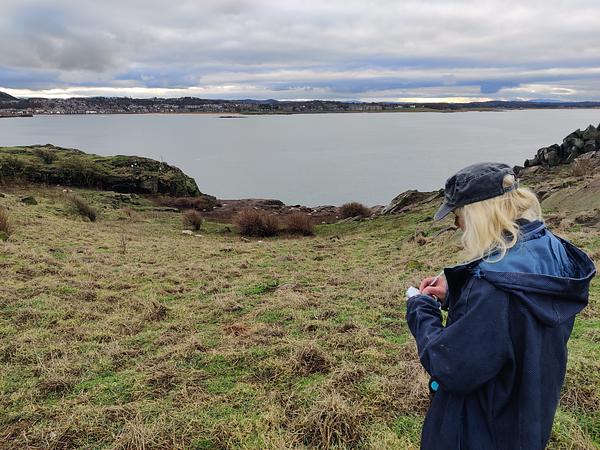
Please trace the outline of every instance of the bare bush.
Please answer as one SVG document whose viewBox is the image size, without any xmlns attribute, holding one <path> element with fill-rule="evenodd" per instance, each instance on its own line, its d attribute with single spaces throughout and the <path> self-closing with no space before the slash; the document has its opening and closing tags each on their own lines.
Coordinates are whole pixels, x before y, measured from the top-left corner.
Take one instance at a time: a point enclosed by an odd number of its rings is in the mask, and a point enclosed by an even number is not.
<svg viewBox="0 0 600 450">
<path fill-rule="evenodd" d="M 131 220 L 133 217 L 133 211 L 131 207 L 126 206 L 122 208 L 121 207 L 121 212 L 123 212 L 127 218 Z"/>
<path fill-rule="evenodd" d="M 202 225 L 203 221 L 202 215 L 197 211 L 193 209 L 189 209 L 184 212 L 182 218 L 183 223 L 185 227 L 190 227 L 196 231 L 200 230 Z"/>
<path fill-rule="evenodd" d="M 311 236 L 315 234 L 314 225 L 311 218 L 308 214 L 297 211 L 293 211 L 286 219 L 286 230 L 290 233 L 294 234 L 298 234 L 306 236 Z"/>
<path fill-rule="evenodd" d="M 97 213 L 96 209 L 89 204 L 82 198 L 76 195 L 70 195 L 69 200 L 72 205 L 77 213 L 83 217 L 87 217 L 90 221 L 94 222 L 97 218 Z"/>
<path fill-rule="evenodd" d="M 339 208 L 340 214 L 342 218 L 361 217 L 366 217 L 370 216 L 371 212 L 370 208 L 369 208 L 362 204 L 357 202 L 351 202 L 343 205 Z"/>
<path fill-rule="evenodd" d="M 280 231 L 281 227 L 280 221 L 276 216 L 268 214 L 264 211 L 252 209 L 244 209 L 237 214 L 235 218 L 235 223 L 238 228 L 240 233 L 244 236 L 265 237 L 274 236 Z"/>
<path fill-rule="evenodd" d="M 12 223 L 10 219 L 8 211 L 4 208 L 0 208 L 0 240 L 4 240 L 10 236 L 13 230 Z"/>
</svg>

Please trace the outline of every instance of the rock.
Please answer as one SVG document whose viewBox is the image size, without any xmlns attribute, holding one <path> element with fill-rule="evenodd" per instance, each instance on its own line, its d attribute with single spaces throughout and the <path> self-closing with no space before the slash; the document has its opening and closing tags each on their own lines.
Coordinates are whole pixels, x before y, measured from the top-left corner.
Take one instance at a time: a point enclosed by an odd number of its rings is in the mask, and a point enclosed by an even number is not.
<svg viewBox="0 0 600 450">
<path fill-rule="evenodd" d="M 106 157 L 83 152 L 79 150 L 57 147 L 49 145 L 37 146 L 0 147 L 0 176 L 21 179 L 28 182 L 67 186 L 73 186 L 115 191 L 124 193 L 157 194 L 181 197 L 198 197 L 202 195 L 193 179 L 186 175 L 178 168 L 159 161 L 141 157 L 119 155 Z M 52 164 L 40 164 L 40 158 L 35 157 L 39 152 L 51 150 L 55 158 Z M 14 171 L 15 164 L 2 164 L 7 161 L 17 162 L 20 170 Z"/>
<path fill-rule="evenodd" d="M 588 161 L 588 160 L 600 158 L 600 151 L 593 151 L 591 152 L 585 153 L 581 155 L 576 158 L 576 161 Z"/>
<path fill-rule="evenodd" d="M 585 140 L 590 140 L 590 139 L 594 140 L 600 138 L 599 132 L 594 126 L 590 124 L 584 131 L 581 137 Z"/>
<path fill-rule="evenodd" d="M 575 131 L 566 136 L 563 140 L 563 142 L 571 141 L 573 140 L 581 137 L 582 133 L 580 129 L 579 129 Z"/>
<path fill-rule="evenodd" d="M 588 140 L 587 142 L 586 140 L 583 149 L 583 151 L 584 153 L 596 151 L 596 144 L 595 140 Z"/>
<path fill-rule="evenodd" d="M 583 225 L 597 225 L 600 221 L 600 210 L 594 209 L 595 210 L 588 211 L 575 216 L 573 219 L 575 223 Z"/>
<path fill-rule="evenodd" d="M 335 223 L 340 224 L 348 223 L 354 221 L 359 221 L 363 218 L 360 216 L 353 216 L 355 217 L 350 217 L 343 219 L 339 220 Z"/>
<path fill-rule="evenodd" d="M 551 166 L 556 166 L 560 163 L 560 159 L 557 151 L 553 150 L 549 150 L 546 156 L 546 159 L 547 163 Z"/>
<path fill-rule="evenodd" d="M 560 145 L 556 144 L 538 149 L 534 158 L 525 160 L 524 165 L 526 168 L 540 165 L 555 166 L 562 164 L 570 164 L 582 154 L 597 151 L 600 147 L 600 130 L 590 124 L 583 132 L 579 129 L 565 137 Z"/>
<path fill-rule="evenodd" d="M 29 196 L 21 198 L 21 202 L 22 202 L 28 205 L 37 205 L 38 203 L 34 196 Z"/>
<path fill-rule="evenodd" d="M 415 190 L 408 190 L 395 197 L 380 213 L 382 215 L 392 214 L 400 212 L 409 208 L 435 199 L 443 196 L 443 190 L 432 192 L 422 192 Z"/>
<path fill-rule="evenodd" d="M 535 165 L 537 166 L 530 166 L 525 168 L 521 171 L 520 171 L 519 175 L 524 175 L 533 174 L 538 172 L 543 171 L 543 167 L 539 165 Z"/>
<path fill-rule="evenodd" d="M 577 150 L 578 149 L 574 149 L 569 155 L 565 161 L 565 163 L 569 164 L 573 162 L 580 154 Z"/>
<path fill-rule="evenodd" d="M 541 163 L 540 162 L 537 156 L 532 159 L 529 159 L 525 160 L 524 165 L 525 168 L 534 167 L 532 166 L 537 166 Z"/>
<path fill-rule="evenodd" d="M 584 140 L 582 139 L 575 139 L 572 145 L 577 149 L 582 149 L 584 146 Z"/>
</svg>

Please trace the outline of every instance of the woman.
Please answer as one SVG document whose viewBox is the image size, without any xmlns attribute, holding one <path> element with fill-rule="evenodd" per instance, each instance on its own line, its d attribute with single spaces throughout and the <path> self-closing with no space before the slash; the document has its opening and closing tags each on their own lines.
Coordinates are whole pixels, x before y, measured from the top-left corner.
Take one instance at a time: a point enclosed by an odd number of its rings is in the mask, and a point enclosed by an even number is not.
<svg viewBox="0 0 600 450">
<path fill-rule="evenodd" d="M 589 284 L 595 273 L 595 266 L 586 254 L 569 242 L 552 234 L 544 225 L 538 200 L 532 192 L 519 186 L 509 165 L 482 162 L 463 169 L 447 180 L 445 188 L 445 201 L 434 217 L 437 221 L 451 212 L 455 213 L 457 226 L 463 231 L 462 243 L 470 261 L 444 270 L 445 278 L 425 278 L 420 285 L 420 293 L 409 298 L 407 304 L 407 321 L 416 341 L 421 362 L 431 377 L 430 388 L 434 394 L 422 431 L 421 449 L 522 449 L 533 450 L 545 448 L 550 436 L 552 424 L 565 374 L 567 358 L 567 342 L 573 326 L 575 315 L 587 305 Z M 440 308 L 449 311 L 444 327 Z"/>
</svg>

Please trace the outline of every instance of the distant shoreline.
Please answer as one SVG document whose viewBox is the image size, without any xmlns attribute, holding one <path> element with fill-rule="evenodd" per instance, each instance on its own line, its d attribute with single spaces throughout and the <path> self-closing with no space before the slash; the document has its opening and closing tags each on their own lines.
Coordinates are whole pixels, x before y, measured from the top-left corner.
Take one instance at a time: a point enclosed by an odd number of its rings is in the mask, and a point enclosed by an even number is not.
<svg viewBox="0 0 600 450">
<path fill-rule="evenodd" d="M 464 108 L 452 110 L 442 110 L 431 108 L 407 108 L 399 110 L 354 111 L 314 111 L 292 112 L 242 112 L 226 115 L 216 112 L 125 112 L 81 113 L 40 113 L 32 114 L 0 115 L 0 119 L 11 118 L 29 118 L 37 116 L 106 116 L 121 115 L 125 116 L 140 115 L 191 115 L 212 116 L 225 119 L 252 116 L 274 116 L 297 115 L 348 114 L 381 114 L 412 113 L 441 113 L 439 114 L 470 112 L 505 112 L 535 110 L 577 110 L 596 109 L 600 110 L 600 106 L 583 106 L 579 107 L 573 106 L 559 106 L 555 107 L 506 108 Z"/>
</svg>

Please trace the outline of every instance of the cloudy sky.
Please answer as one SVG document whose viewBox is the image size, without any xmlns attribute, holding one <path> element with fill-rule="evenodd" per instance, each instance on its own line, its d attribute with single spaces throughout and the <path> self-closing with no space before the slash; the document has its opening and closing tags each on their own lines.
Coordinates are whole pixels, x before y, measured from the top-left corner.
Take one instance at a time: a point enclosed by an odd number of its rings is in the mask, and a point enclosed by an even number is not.
<svg viewBox="0 0 600 450">
<path fill-rule="evenodd" d="M 600 100 L 600 0 L 587 0 L 235 0 L 0 0 L 0 90 L 19 96 L 49 96 L 60 97 L 100 95 L 146 97 L 196 96 L 205 98 L 316 99 L 412 101 L 416 99 L 450 101 L 492 99 Z"/>
</svg>

